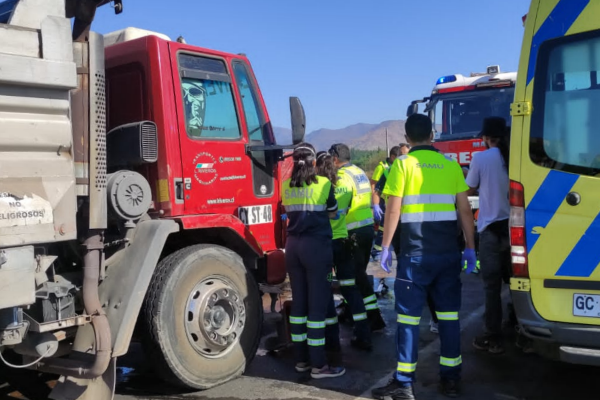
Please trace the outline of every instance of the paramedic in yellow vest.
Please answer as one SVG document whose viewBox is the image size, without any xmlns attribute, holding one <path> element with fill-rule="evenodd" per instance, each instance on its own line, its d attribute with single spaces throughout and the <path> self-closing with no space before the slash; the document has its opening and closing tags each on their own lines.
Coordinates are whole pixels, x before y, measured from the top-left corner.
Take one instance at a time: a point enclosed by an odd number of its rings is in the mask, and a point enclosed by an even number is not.
<svg viewBox="0 0 600 400">
<path fill-rule="evenodd" d="M 371 187 L 369 179 L 362 169 L 352 164 L 349 146 L 342 144 L 333 144 L 329 151 L 332 156 L 337 169 L 340 182 L 339 185 L 352 193 L 352 200 L 346 218 L 346 223 L 349 237 L 354 243 L 353 252 L 356 284 L 361 292 L 372 331 L 382 330 L 386 327 L 377 303 L 377 298 L 374 292 L 373 285 L 369 279 L 366 272 L 370 258 L 370 252 L 372 247 L 374 235 L 374 219 L 371 207 Z"/>
<path fill-rule="evenodd" d="M 335 197 L 338 203 L 338 210 L 339 218 L 330 220 L 333 233 L 333 258 L 336 277 L 339 283 L 341 292 L 354 324 L 354 336 L 351 340 L 351 345 L 359 350 L 372 351 L 371 334 L 370 327 L 362 297 L 356 283 L 354 264 L 352 256 L 352 243 L 349 239 L 346 224 L 346 214 L 352 200 L 352 191 L 343 185 L 340 179 L 331 155 L 324 151 L 317 153 L 317 173 L 329 179 L 335 188 Z"/>
<path fill-rule="evenodd" d="M 381 251 L 381 244 L 383 237 L 384 224 L 385 202 L 383 199 L 375 204 L 375 187 L 379 180 L 383 177 L 387 178 L 391 166 L 397 157 L 400 156 L 400 146 L 395 146 L 391 148 L 389 156 L 386 160 L 380 162 L 375 169 L 371 179 L 371 188 L 373 195 L 373 213 L 375 221 L 378 223 L 378 229 L 376 233 L 371 254 L 375 262 L 378 261 Z"/>
<path fill-rule="evenodd" d="M 448 397 L 458 397 L 462 362 L 460 342 L 460 328 L 458 316 L 461 304 L 461 265 L 467 262 L 467 274 L 475 270 L 476 258 L 474 247 L 474 221 L 467 194 L 468 190 L 460 165 L 437 151 L 431 144 L 433 136 L 431 118 L 421 114 L 412 114 L 405 123 L 406 134 L 412 148 L 408 155 L 400 157 L 392 167 L 383 194 L 388 196 L 381 265 L 384 270 L 390 272 L 392 261 L 390 245 L 398 224 L 402 224 L 400 235 L 401 256 L 398 261 L 395 291 L 397 318 L 397 350 L 398 362 L 395 375 L 388 385 L 373 390 L 372 395 L 377 399 L 414 399 L 413 387 L 418 355 L 420 321 L 427 294 L 431 293 L 439 323 L 441 392 Z M 466 248 L 462 257 L 456 235 L 459 218 L 466 239 Z"/>
<path fill-rule="evenodd" d="M 332 231 L 329 219 L 337 217 L 338 204 L 335 199 L 334 188 L 329 180 L 316 174 L 316 153 L 313 146 L 307 143 L 302 143 L 295 148 L 293 154 L 294 163 L 291 177 L 282 183 L 282 202 L 288 219 L 285 261 L 290 280 L 293 298 L 290 315 L 290 328 L 297 358 L 296 371 L 301 372 L 311 371 L 312 378 L 316 379 L 338 377 L 344 374 L 345 370 L 341 365 L 333 365 L 332 360 L 327 361 L 327 350 L 340 351 L 339 332 L 329 276 L 333 268 Z M 332 326 L 336 329 L 325 329 Z"/>
</svg>

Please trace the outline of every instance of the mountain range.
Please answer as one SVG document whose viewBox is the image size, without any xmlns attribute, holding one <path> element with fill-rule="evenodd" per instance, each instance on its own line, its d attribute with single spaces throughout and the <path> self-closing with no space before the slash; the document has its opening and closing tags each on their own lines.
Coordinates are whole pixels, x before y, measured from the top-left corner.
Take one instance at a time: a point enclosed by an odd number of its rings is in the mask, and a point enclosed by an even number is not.
<svg viewBox="0 0 600 400">
<path fill-rule="evenodd" d="M 328 150 L 333 143 L 344 143 L 353 148 L 363 150 L 374 150 L 386 148 L 386 129 L 388 133 L 389 147 L 391 147 L 405 141 L 404 121 L 400 120 L 391 120 L 376 124 L 359 123 L 340 129 L 319 129 L 308 133 L 305 137 L 305 141 L 313 144 L 318 151 L 324 150 Z M 286 144 L 291 142 L 291 129 L 279 127 L 274 127 L 274 132 L 276 137 L 277 143 Z"/>
</svg>

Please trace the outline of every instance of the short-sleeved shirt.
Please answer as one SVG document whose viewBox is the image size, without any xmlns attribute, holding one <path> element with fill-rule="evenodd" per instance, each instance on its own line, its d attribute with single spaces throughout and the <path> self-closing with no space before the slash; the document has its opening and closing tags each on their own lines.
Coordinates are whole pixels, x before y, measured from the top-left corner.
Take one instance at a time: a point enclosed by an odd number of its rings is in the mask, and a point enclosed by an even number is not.
<svg viewBox="0 0 600 400">
<path fill-rule="evenodd" d="M 466 181 L 468 185 L 473 188 L 479 187 L 479 204 L 478 231 L 483 232 L 491 223 L 508 219 L 510 216 L 509 193 L 509 181 L 508 172 L 504 164 L 503 156 L 498 148 L 492 148 L 485 151 L 474 153 Z"/>
<path fill-rule="evenodd" d="M 425 254 L 454 254 L 459 251 L 456 236 L 458 228 L 456 204 L 456 195 L 468 190 L 461 167 L 458 163 L 440 153 L 433 146 L 418 146 L 411 149 L 409 154 L 398 158 L 391 168 L 383 193 L 389 196 L 402 197 L 400 246 L 403 255 L 418 256 Z"/>
<path fill-rule="evenodd" d="M 373 174 L 372 176 L 372 180 L 376 182 L 379 181 L 382 176 L 385 176 L 385 171 L 387 170 L 389 171 L 390 166 L 391 168 L 391 163 L 389 159 L 385 160 L 387 161 L 381 162 L 379 163 L 375 169 Z"/>
<path fill-rule="evenodd" d="M 329 220 L 329 213 L 337 211 L 338 207 L 335 197 L 334 188 L 330 181 L 326 177 L 317 176 L 318 183 L 313 183 L 309 185 L 303 184 L 302 188 L 294 187 L 290 187 L 290 179 L 283 182 L 282 189 L 282 203 L 285 208 L 288 219 L 287 234 L 290 236 L 314 236 L 332 239 L 332 229 Z"/>
</svg>

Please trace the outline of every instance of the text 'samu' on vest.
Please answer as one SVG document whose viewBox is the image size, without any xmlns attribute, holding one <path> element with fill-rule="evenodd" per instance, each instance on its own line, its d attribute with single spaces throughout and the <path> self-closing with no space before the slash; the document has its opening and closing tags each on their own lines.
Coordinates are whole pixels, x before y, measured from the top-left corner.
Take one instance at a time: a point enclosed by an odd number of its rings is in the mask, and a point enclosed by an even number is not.
<svg viewBox="0 0 600 400">
<path fill-rule="evenodd" d="M 288 199 L 292 199 L 301 198 L 310 199 L 312 198 L 314 193 L 314 189 L 312 188 L 294 188 L 290 189 L 286 189 L 285 192 L 285 198 Z"/>
</svg>

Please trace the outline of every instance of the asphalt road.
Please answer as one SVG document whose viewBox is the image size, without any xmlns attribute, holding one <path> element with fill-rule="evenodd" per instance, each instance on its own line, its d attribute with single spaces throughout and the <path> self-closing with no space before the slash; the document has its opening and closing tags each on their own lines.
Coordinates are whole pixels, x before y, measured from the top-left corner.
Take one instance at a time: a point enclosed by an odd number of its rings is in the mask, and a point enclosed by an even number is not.
<svg viewBox="0 0 600 400">
<path fill-rule="evenodd" d="M 339 400 L 370 398 L 370 389 L 386 383 L 395 367 L 395 315 L 392 295 L 378 301 L 388 324 L 388 329 L 374 337 L 374 350 L 369 354 L 352 349 L 349 345 L 350 331 L 349 327 L 342 327 L 342 343 L 347 374 L 342 378 L 327 380 L 312 380 L 308 374 L 298 374 L 293 370 L 294 362 L 291 352 L 285 351 L 275 354 L 268 354 L 262 347 L 244 377 L 207 391 L 196 393 L 185 393 L 160 383 L 153 375 L 140 347 L 134 344 L 128 355 L 119 361 L 119 380 L 115 400 L 154 399 L 158 400 L 185 399 L 193 400 L 208 399 L 327 399 Z M 483 310 L 483 295 L 480 277 L 463 275 L 463 306 L 460 314 L 462 327 L 463 363 L 463 399 L 474 400 L 559 400 L 574 399 L 583 400 L 600 398 L 600 368 L 572 365 L 549 360 L 534 354 L 525 354 L 514 346 L 515 332 L 507 328 L 506 354 L 497 356 L 477 352 L 471 345 L 473 338 L 480 333 Z M 425 308 L 421 324 L 420 357 L 417 370 L 418 382 L 416 386 L 417 398 L 430 400 L 446 398 L 438 393 L 439 344 L 438 335 L 429 332 L 429 314 Z M 14 389 L 0 381 L 0 399 L 24 399 Z M 272 333 L 273 326 L 265 326 L 265 334 Z M 393 289 L 393 279 L 388 279 L 388 283 Z M 375 275 L 379 274 L 377 269 L 373 268 Z"/>
</svg>

